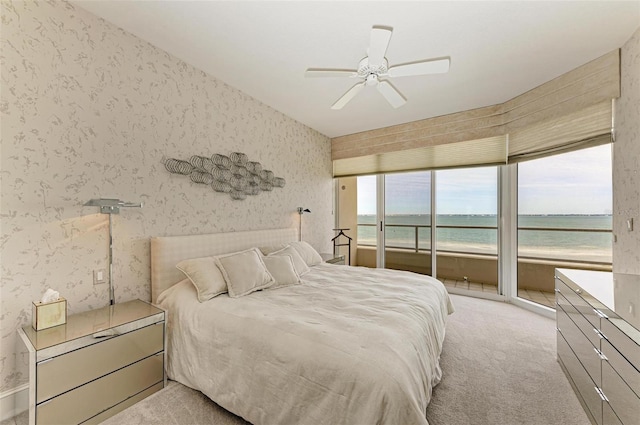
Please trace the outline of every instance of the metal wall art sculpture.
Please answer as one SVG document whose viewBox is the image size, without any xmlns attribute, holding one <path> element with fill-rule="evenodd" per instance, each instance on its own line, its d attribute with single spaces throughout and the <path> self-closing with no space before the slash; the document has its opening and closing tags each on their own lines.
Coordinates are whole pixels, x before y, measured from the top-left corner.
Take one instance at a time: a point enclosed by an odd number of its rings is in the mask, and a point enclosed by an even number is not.
<svg viewBox="0 0 640 425">
<path fill-rule="evenodd" d="M 172 158 L 164 160 L 165 168 L 171 173 L 189 176 L 192 181 L 196 183 L 210 186 L 214 191 L 227 193 L 235 200 L 243 200 L 248 196 L 254 196 L 263 191 L 268 192 L 276 188 L 283 188 L 286 183 L 284 178 L 276 177 L 272 171 L 264 170 L 259 162 L 249 161 L 246 153 L 234 152 L 229 155 L 214 154 L 210 157 L 194 155 L 187 161 Z"/>
</svg>

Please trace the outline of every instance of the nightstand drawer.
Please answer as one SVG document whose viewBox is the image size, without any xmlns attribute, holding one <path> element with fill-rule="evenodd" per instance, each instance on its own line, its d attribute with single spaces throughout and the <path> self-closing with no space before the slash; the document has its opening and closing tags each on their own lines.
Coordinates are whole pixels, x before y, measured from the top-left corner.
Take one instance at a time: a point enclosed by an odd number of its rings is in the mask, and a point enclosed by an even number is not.
<svg viewBox="0 0 640 425">
<path fill-rule="evenodd" d="M 156 392 L 161 390 L 164 386 L 163 381 L 139 393 L 134 396 L 129 398 L 113 407 L 101 413 L 82 423 L 82 425 L 97 425 L 114 415 L 130 407 Z"/>
<path fill-rule="evenodd" d="M 164 343 L 164 323 L 158 323 L 121 335 L 105 340 L 96 339 L 97 343 L 42 362 L 37 364 L 37 387 L 36 402 L 39 403 L 63 393 L 153 354 L 163 351 Z"/>
<path fill-rule="evenodd" d="M 117 371 L 59 396 L 36 407 L 36 420 L 39 425 L 52 424 L 78 424 L 116 405 L 122 401 L 139 393 L 163 381 L 163 372 L 164 362 L 163 353 L 159 353 Z"/>
</svg>

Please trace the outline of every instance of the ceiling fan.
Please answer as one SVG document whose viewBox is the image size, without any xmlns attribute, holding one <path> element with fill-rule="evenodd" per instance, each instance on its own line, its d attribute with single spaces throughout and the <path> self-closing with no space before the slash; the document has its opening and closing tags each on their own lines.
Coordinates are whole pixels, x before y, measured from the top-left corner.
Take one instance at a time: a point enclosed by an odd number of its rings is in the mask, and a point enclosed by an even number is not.
<svg viewBox="0 0 640 425">
<path fill-rule="evenodd" d="M 371 31 L 370 44 L 366 57 L 359 61 L 358 70 L 310 68 L 306 70 L 305 77 L 340 77 L 359 78 L 363 80 L 352 87 L 332 105 L 331 109 L 341 109 L 361 91 L 366 86 L 374 86 L 395 109 L 406 103 L 406 99 L 386 78 L 445 73 L 449 71 L 450 57 L 425 60 L 389 67 L 385 54 L 390 41 L 393 29 L 385 26 L 373 26 Z"/>
</svg>

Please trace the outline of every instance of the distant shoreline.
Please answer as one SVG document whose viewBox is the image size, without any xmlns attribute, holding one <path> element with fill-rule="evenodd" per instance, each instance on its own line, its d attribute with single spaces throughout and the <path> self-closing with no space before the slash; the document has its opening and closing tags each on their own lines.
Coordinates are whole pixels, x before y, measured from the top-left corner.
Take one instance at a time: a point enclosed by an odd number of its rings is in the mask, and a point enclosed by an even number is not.
<svg viewBox="0 0 640 425">
<path fill-rule="evenodd" d="M 518 216 L 537 217 L 569 217 L 584 216 L 591 217 L 589 216 L 604 217 L 612 217 L 612 214 L 598 213 L 591 214 L 518 214 Z M 490 217 L 494 217 L 498 214 L 436 214 L 439 216 L 467 216 Z M 386 216 L 430 216 L 430 214 L 417 214 L 386 214 Z M 376 216 L 376 214 L 358 214 L 358 216 L 367 217 Z"/>
</svg>

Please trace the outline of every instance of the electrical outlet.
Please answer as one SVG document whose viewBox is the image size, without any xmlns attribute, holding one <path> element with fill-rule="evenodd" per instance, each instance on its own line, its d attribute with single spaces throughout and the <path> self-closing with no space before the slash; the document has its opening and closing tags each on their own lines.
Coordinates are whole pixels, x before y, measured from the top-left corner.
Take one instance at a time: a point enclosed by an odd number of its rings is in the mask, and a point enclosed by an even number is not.
<svg viewBox="0 0 640 425">
<path fill-rule="evenodd" d="M 93 270 L 93 277 L 94 285 L 106 283 L 106 274 L 104 269 Z"/>
</svg>

